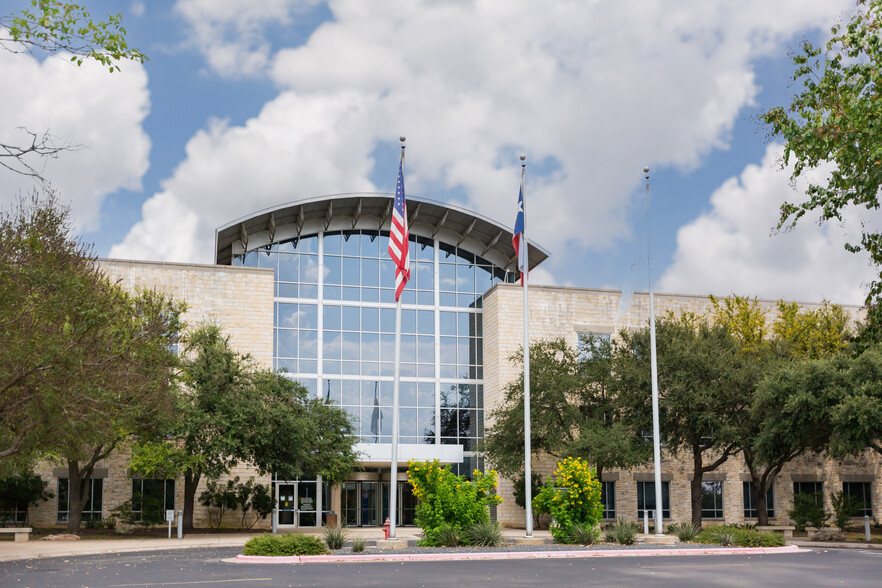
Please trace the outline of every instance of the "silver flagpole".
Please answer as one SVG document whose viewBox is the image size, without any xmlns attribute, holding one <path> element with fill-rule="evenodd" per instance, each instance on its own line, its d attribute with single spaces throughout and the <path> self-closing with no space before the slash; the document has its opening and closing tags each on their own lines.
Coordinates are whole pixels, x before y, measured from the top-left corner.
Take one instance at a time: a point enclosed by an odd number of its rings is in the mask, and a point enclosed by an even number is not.
<svg viewBox="0 0 882 588">
<path fill-rule="evenodd" d="M 524 341 L 523 345 L 524 365 L 524 412 L 525 458 L 525 489 L 526 537 L 532 537 L 533 529 L 532 507 L 531 442 L 530 395 L 530 360 L 528 317 L 528 280 L 529 276 L 527 240 L 526 235 L 526 217 L 525 162 L 526 157 L 523 153 L 520 157 L 522 164 L 522 176 L 521 189 L 524 225 L 523 229 L 521 246 L 523 250 L 523 259 L 527 260 L 523 271 L 524 315 Z"/>
<path fill-rule="evenodd" d="M 396 305 L 395 335 L 394 370 L 393 399 L 392 440 L 389 489 L 389 503 L 390 539 L 396 539 L 397 491 L 398 448 L 399 438 L 399 398 L 400 378 L 401 328 L 402 296 L 399 296 Z M 405 137 L 401 136 L 401 157 L 402 177 L 405 152 Z M 407 221 L 406 216 L 407 212 L 405 204 L 405 224 Z M 404 237 L 409 239 L 408 234 Z"/>
<path fill-rule="evenodd" d="M 648 257 L 650 318 L 652 398 L 653 435 L 654 470 L 655 490 L 655 536 L 663 536 L 663 529 L 662 525 L 663 511 L 661 475 L 659 410 L 658 387 L 658 378 L 654 305 L 651 256 L 652 249 L 650 213 L 649 167 L 644 167 L 646 196 Z"/>
</svg>

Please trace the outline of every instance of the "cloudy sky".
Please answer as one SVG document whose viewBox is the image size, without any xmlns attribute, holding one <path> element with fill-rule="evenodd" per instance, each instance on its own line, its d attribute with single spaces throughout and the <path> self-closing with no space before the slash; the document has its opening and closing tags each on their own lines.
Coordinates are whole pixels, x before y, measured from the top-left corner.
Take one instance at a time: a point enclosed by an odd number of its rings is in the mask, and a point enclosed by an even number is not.
<svg viewBox="0 0 882 588">
<path fill-rule="evenodd" d="M 855 213 L 843 224 L 806 223 L 786 234 L 773 231 L 781 201 L 801 198 L 780 162 L 781 149 L 756 120 L 757 113 L 788 101 L 791 67 L 787 57 L 804 39 L 819 40 L 854 7 L 854 0 L 649 0 L 641 1 L 397 0 L 84 0 L 95 16 L 122 10 L 129 41 L 151 57 L 145 66 L 127 63 L 114 75 L 92 64 L 78 68 L 61 57 L 43 59 L 0 51 L 3 83 L 0 138 L 22 138 L 20 127 L 50 132 L 78 149 L 46 162 L 44 171 L 74 211 L 78 228 L 101 256 L 211 263 L 214 228 L 258 210 L 301 198 L 352 191 L 393 191 L 397 172 L 398 135 L 407 135 L 407 187 L 410 194 L 461 205 L 512 226 L 520 177 L 518 154 L 527 153 L 528 235 L 552 254 L 533 276 L 533 282 L 620 289 L 632 274 L 637 289 L 646 289 L 647 226 L 642 167 L 651 166 L 651 232 L 653 276 L 660 291 L 861 303 L 873 272 L 862 256 L 845 253 L 841 244 L 858 238 L 861 224 L 876 221 Z M 0 204 L 8 206 L 30 184 L 10 173 L 0 173 Z M 3 12 L 27 6 L 27 0 L 6 0 Z"/>
</svg>

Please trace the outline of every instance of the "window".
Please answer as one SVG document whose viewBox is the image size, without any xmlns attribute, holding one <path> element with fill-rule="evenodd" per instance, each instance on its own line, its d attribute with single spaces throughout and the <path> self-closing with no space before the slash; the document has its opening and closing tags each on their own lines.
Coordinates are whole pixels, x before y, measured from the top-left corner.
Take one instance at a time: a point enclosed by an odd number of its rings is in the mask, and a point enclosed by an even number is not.
<svg viewBox="0 0 882 588">
<path fill-rule="evenodd" d="M 723 512 L 723 486 L 722 481 L 702 481 L 702 517 L 720 519 L 724 517 Z"/>
<path fill-rule="evenodd" d="M 601 357 L 607 356 L 612 336 L 608 333 L 578 332 L 579 343 L 578 344 L 579 358 L 585 360 L 593 358 L 599 352 Z"/>
<path fill-rule="evenodd" d="M 869 516 L 873 518 L 871 492 L 871 482 L 843 482 L 843 493 L 847 495 L 860 504 L 860 510 L 857 511 L 857 517 Z"/>
<path fill-rule="evenodd" d="M 638 518 L 642 520 L 644 516 L 644 510 L 649 510 L 649 515 L 650 519 L 654 518 L 653 512 L 656 508 L 655 482 L 637 482 L 637 494 L 638 510 L 637 514 Z M 670 511 L 669 482 L 665 480 L 662 484 L 662 518 L 670 518 Z"/>
<path fill-rule="evenodd" d="M 601 499 L 603 506 L 603 519 L 616 519 L 615 496 L 615 482 L 611 481 L 602 482 L 601 491 Z"/>
<path fill-rule="evenodd" d="M 103 490 L 103 480 L 92 478 L 87 489 L 87 495 L 82 514 L 82 521 L 99 520 L 102 518 Z M 64 522 L 68 521 L 70 512 L 70 491 L 68 478 L 58 478 L 58 495 L 57 522 Z"/>
<path fill-rule="evenodd" d="M 817 481 L 811 482 L 794 482 L 794 497 L 798 494 L 814 494 L 815 502 L 818 506 L 823 506 L 823 482 Z"/>
<path fill-rule="evenodd" d="M 743 482 L 744 518 L 757 518 L 757 509 L 753 495 L 754 482 Z M 774 486 L 770 486 L 766 494 L 766 507 L 767 515 L 770 519 L 775 517 L 774 504 Z"/>
<path fill-rule="evenodd" d="M 153 520 L 159 522 L 164 520 L 165 510 L 174 510 L 175 486 L 174 480 L 145 479 L 132 479 L 132 512 L 136 521 Z"/>
</svg>

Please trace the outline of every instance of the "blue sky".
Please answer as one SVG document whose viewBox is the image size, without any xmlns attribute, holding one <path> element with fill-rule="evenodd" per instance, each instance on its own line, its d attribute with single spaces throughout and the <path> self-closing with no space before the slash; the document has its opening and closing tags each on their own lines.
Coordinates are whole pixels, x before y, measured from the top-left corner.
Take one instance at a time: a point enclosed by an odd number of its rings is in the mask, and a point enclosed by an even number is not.
<svg viewBox="0 0 882 588">
<path fill-rule="evenodd" d="M 210 263 L 214 228 L 251 212 L 297 198 L 357 190 L 392 191 L 397 171 L 397 136 L 408 135 L 408 192 L 461 205 L 513 225 L 521 152 L 528 154 L 528 233 L 552 254 L 534 276 L 536 282 L 589 287 L 621 288 L 636 258 L 646 258 L 642 166 L 652 167 L 652 231 L 655 286 L 661 290 L 860 303 L 873 272 L 862 257 L 842 251 L 842 242 L 857 237 L 861 216 L 839 225 L 806 224 L 787 234 L 771 235 L 780 202 L 801 197 L 779 165 L 780 150 L 756 121 L 757 113 L 787 101 L 791 68 L 787 55 L 805 38 L 821 39 L 853 0 L 578 2 L 482 2 L 314 0 L 84 0 L 94 17 L 121 10 L 129 41 L 151 57 L 147 65 L 124 64 L 121 74 L 23 55 L 0 54 L 0 65 L 19 82 L 4 87 L 6 108 L 0 115 L 0 129 L 44 128 L 83 148 L 46 162 L 45 173 L 72 207 L 79 228 L 101 256 Z M 6 205 L 30 186 L 23 179 L 0 173 L 0 203 Z M 23 0 L 4 2 L 4 12 L 27 6 Z M 647 287 L 644 262 L 634 284 Z"/>
</svg>

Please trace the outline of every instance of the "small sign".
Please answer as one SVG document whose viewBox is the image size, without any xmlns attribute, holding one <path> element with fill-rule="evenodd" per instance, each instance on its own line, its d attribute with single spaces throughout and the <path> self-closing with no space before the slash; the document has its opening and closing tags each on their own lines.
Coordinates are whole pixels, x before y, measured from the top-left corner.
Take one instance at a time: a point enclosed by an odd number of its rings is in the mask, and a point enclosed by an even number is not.
<svg viewBox="0 0 882 588">
<path fill-rule="evenodd" d="M 166 513 L 165 520 L 170 523 L 174 522 L 175 518 L 175 511 L 173 510 L 166 510 Z"/>
<path fill-rule="evenodd" d="M 302 510 L 314 510 L 314 505 L 312 497 L 305 497 L 301 499 L 300 506 Z"/>
</svg>

